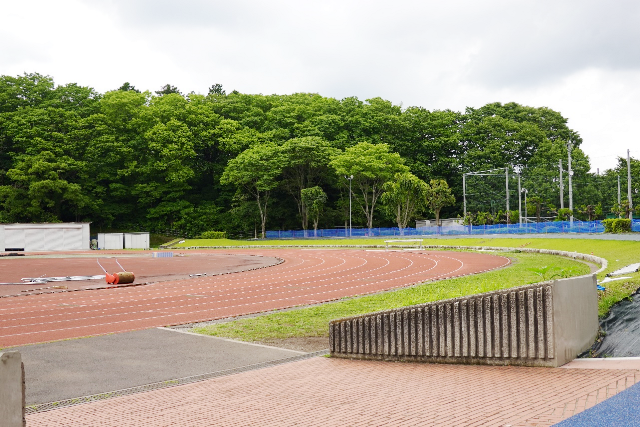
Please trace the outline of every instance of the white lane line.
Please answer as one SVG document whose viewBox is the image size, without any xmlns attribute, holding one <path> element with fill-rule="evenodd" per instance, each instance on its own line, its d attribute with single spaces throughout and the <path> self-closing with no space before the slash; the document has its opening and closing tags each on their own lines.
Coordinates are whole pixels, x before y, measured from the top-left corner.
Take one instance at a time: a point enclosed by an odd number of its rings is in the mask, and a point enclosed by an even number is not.
<svg viewBox="0 0 640 427">
<path fill-rule="evenodd" d="M 279 298 L 266 301 L 262 300 L 261 303 L 267 303 L 277 301 L 284 301 L 292 299 L 309 298 L 318 295 L 341 292 L 345 290 L 358 288 L 405 278 L 416 275 L 424 271 L 384 280 L 380 280 L 376 282 L 369 282 L 355 286 L 344 287 L 337 289 L 332 289 L 305 295 L 295 295 L 284 298 Z M 257 305 L 256 301 L 249 303 L 232 305 L 225 307 L 211 307 L 203 310 L 191 311 L 191 315 L 194 313 L 216 311 L 232 308 L 253 305 Z M 180 313 L 172 313 L 162 316 L 157 316 L 147 317 L 137 320 L 145 320 L 180 316 Z M 181 307 L 172 306 L 171 309 L 175 310 L 190 307 L 199 307 L 207 304 L 189 304 Z M 120 323 L 123 322 L 110 322 L 96 325 L 84 325 L 81 327 L 98 326 Z M 249 298 L 242 298 L 240 299 L 230 299 L 221 302 L 236 302 Z M 290 294 L 294 291 L 277 292 L 272 297 L 279 294 Z M 341 281 L 340 284 L 344 284 L 356 281 L 355 280 Z M 399 270 L 395 270 L 389 274 L 409 268 L 409 265 Z M 64 328 L 62 329 L 52 329 L 49 331 L 54 331 L 70 329 L 76 328 Z M 438 263 L 435 260 L 436 264 L 429 269 L 430 270 L 436 267 Z M 451 273 L 451 271 L 437 276 L 438 277 Z M 507 257 L 504 266 L 510 262 Z M 451 257 L 441 256 L 444 258 L 455 259 Z M 453 271 L 454 272 L 460 270 L 461 266 Z M 380 274 L 372 276 L 375 277 L 383 276 Z M 126 322 L 134 321 L 135 319 L 123 321 Z M 389 260 L 385 258 L 387 262 L 385 266 L 389 264 Z M 148 313 L 155 310 L 145 310 Z M 320 288 L 323 286 L 315 286 L 314 288 Z M 378 292 L 379 290 L 369 291 L 372 292 Z M 455 260 L 462 264 L 461 260 Z M 8 335 L 11 336 L 19 335 L 21 334 Z M 107 316 L 96 316 L 99 317 L 109 317 Z M 35 331 L 31 333 L 41 333 Z M 433 259 L 427 258 L 433 262 Z M 380 267 L 375 270 L 377 270 L 384 267 Z"/>
</svg>

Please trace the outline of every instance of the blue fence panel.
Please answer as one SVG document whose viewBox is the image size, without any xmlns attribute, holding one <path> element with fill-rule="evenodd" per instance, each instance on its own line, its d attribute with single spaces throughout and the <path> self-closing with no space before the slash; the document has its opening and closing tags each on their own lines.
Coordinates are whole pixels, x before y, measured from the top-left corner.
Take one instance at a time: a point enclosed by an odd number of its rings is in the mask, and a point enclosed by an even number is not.
<svg viewBox="0 0 640 427">
<path fill-rule="evenodd" d="M 346 229 L 342 228 L 336 229 L 319 229 L 315 234 L 313 230 L 291 230 L 267 231 L 266 237 L 286 239 L 298 238 L 329 237 L 343 238 L 348 237 L 350 232 L 352 237 L 392 237 L 415 236 L 450 235 L 519 234 L 545 234 L 568 233 L 604 233 L 604 227 L 601 221 L 577 221 L 566 221 L 516 224 L 474 225 L 460 225 L 444 226 L 422 227 L 418 229 L 409 227 L 402 230 L 396 227 L 390 228 L 375 228 L 371 229 L 361 228 Z M 640 232 L 640 220 L 633 220 L 632 231 Z"/>
</svg>

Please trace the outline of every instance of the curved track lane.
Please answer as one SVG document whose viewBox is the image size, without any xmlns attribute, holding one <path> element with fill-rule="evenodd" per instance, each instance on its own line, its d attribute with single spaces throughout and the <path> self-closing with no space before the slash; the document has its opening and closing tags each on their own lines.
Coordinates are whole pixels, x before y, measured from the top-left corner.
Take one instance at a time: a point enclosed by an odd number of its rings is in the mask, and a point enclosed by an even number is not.
<svg viewBox="0 0 640 427">
<path fill-rule="evenodd" d="M 155 283 L 142 286 L 35 295 L 13 298 L 0 298 L 0 347 L 4 347 L 120 332 L 217 319 L 334 300 L 349 296 L 366 294 L 403 287 L 422 282 L 482 272 L 505 266 L 510 263 L 509 258 L 487 254 L 420 251 L 301 250 L 287 250 L 269 249 L 224 251 L 228 253 L 259 255 L 283 258 L 284 263 L 263 269 L 229 274 Z"/>
</svg>

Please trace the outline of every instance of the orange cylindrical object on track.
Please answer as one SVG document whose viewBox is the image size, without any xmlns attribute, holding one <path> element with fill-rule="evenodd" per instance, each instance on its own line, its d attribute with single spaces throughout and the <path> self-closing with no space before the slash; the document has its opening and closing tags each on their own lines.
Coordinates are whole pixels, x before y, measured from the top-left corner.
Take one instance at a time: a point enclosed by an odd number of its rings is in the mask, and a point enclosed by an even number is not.
<svg viewBox="0 0 640 427">
<path fill-rule="evenodd" d="M 106 280 L 107 284 L 126 284 L 133 283 L 135 279 L 135 276 L 133 272 L 117 272 L 119 273 L 106 274 Z"/>
</svg>

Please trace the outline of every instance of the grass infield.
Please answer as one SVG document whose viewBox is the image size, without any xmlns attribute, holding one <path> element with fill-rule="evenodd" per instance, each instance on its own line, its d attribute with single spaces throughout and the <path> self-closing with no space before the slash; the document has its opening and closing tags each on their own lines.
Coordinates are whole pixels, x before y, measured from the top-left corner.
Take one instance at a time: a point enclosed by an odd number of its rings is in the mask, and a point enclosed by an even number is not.
<svg viewBox="0 0 640 427">
<path fill-rule="evenodd" d="M 608 272 L 640 261 L 640 242 L 579 239 L 506 239 L 486 238 L 424 239 L 424 245 L 469 246 L 487 246 L 513 248 L 514 252 L 500 253 L 512 259 L 512 264 L 506 268 L 470 276 L 425 283 L 407 288 L 371 295 L 357 296 L 315 306 L 267 314 L 193 329 L 193 332 L 248 341 L 262 341 L 295 337 L 325 337 L 328 333 L 328 322 L 333 319 L 433 301 L 475 294 L 553 279 L 587 274 L 590 268 L 583 263 L 557 256 L 516 252 L 520 247 L 550 249 L 591 254 L 607 259 L 608 269 L 599 274 L 599 281 Z M 183 243 L 182 247 L 193 247 L 266 246 L 384 246 L 384 238 L 365 239 L 279 240 L 256 241 L 210 240 L 189 240 Z M 613 304 L 630 297 L 640 286 L 640 273 L 634 273 L 630 279 L 619 280 L 606 283 L 606 291 L 599 291 L 599 315 L 604 316 Z"/>
</svg>

